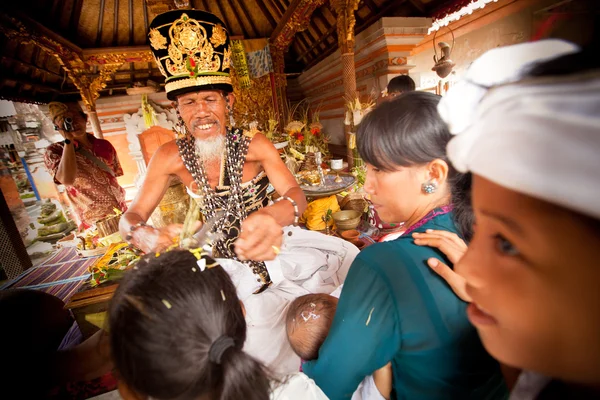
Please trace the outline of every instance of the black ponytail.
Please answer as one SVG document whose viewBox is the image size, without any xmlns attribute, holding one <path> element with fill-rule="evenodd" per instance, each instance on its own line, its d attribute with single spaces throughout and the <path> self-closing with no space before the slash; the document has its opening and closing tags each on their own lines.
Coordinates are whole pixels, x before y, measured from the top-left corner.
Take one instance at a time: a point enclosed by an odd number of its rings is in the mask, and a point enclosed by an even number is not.
<svg viewBox="0 0 600 400">
<path fill-rule="evenodd" d="M 243 351 L 246 334 L 246 324 L 241 305 L 234 286 L 227 273 L 210 258 L 205 259 L 207 267 L 202 271 L 195 256 L 186 250 L 167 252 L 156 258 L 154 254 L 143 257 L 136 269 L 127 273 L 114 296 L 109 313 L 111 348 L 116 369 L 124 382 L 134 392 L 160 400 L 196 400 L 202 397 L 224 400 L 267 400 L 269 396 L 269 377 L 263 366 Z"/>
<path fill-rule="evenodd" d="M 221 367 L 223 374 L 223 388 L 219 400 L 269 400 L 270 382 L 262 364 L 241 350 L 233 349 L 224 353 Z"/>
</svg>

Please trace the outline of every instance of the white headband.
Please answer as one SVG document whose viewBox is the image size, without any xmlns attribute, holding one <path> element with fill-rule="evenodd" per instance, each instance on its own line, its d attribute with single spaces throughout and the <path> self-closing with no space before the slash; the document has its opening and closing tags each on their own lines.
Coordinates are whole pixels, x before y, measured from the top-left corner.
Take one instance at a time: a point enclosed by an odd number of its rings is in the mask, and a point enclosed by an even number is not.
<svg viewBox="0 0 600 400">
<path fill-rule="evenodd" d="M 461 172 L 470 171 L 502 186 L 600 219 L 600 76 L 598 72 L 560 78 L 540 78 L 520 82 L 533 64 L 546 61 L 579 51 L 576 46 L 560 40 L 548 40 L 495 49 L 486 53 L 472 64 L 463 81 L 452 88 L 440 102 L 438 108 L 440 115 L 448 124 L 451 132 L 458 135 L 448 144 L 448 155 L 454 166 Z"/>
</svg>

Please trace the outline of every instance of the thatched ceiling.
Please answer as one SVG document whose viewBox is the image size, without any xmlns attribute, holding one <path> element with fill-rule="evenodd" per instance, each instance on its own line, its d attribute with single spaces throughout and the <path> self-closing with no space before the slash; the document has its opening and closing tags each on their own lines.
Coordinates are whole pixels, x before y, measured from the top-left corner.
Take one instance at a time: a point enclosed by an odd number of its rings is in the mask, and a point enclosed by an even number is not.
<svg viewBox="0 0 600 400">
<path fill-rule="evenodd" d="M 147 30 L 149 22 L 158 14 L 187 2 L 193 8 L 207 10 L 219 16 L 229 28 L 230 34 L 238 38 L 269 38 L 283 24 L 290 9 L 298 6 L 300 0 L 52 0 L 2 1 L 0 20 L 0 97 L 16 100 L 42 102 L 76 96 L 79 92 L 59 59 L 46 47 L 14 37 L 7 37 L 2 28 L 8 28 L 11 32 L 25 28 L 36 30 L 39 36 L 44 36 L 84 55 L 85 60 L 97 53 L 108 53 L 128 47 L 132 52 L 148 50 Z M 309 68 L 337 49 L 336 16 L 328 0 L 313 12 L 308 29 L 296 34 L 286 55 L 286 73 L 300 72 Z M 442 7 L 457 0 L 361 0 L 357 11 L 355 32 L 359 33 L 383 16 L 431 16 Z M 121 93 L 135 82 L 144 82 L 149 79 L 161 83 L 163 79 L 151 59 L 132 56 L 112 75 L 102 92 Z M 86 64 L 90 81 L 97 77 L 100 63 L 90 66 Z"/>
</svg>

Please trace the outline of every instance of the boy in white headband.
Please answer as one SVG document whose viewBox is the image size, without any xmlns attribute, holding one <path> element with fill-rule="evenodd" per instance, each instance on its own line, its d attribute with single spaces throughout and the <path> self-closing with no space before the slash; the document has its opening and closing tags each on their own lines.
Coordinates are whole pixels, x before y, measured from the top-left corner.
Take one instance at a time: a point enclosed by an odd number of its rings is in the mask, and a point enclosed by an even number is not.
<svg viewBox="0 0 600 400">
<path fill-rule="evenodd" d="M 460 296 L 471 302 L 468 311 L 469 319 L 476 327 L 487 350 L 502 363 L 524 370 L 510 399 L 583 398 L 599 398 L 600 392 L 600 267 L 596 254 L 600 244 L 600 65 L 596 57 L 566 42 L 550 40 L 491 50 L 472 64 L 464 82 L 452 89 L 439 105 L 439 111 L 456 137 L 448 145 L 448 155 L 457 170 L 473 172 L 473 204 L 476 217 L 475 235 L 466 253 L 456 265 L 456 275 L 438 262 L 434 269 L 447 279 Z"/>
</svg>

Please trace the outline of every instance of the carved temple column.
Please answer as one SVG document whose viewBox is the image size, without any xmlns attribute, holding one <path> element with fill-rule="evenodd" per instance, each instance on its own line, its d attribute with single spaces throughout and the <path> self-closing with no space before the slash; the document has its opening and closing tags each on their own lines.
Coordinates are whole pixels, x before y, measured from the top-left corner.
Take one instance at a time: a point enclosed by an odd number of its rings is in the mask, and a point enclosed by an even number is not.
<svg viewBox="0 0 600 400">
<path fill-rule="evenodd" d="M 90 117 L 90 121 L 92 126 L 92 130 L 95 137 L 102 139 L 104 138 L 103 135 L 99 119 L 95 110 L 93 111 L 88 111 L 88 116 Z"/>
<path fill-rule="evenodd" d="M 106 65 L 101 68 L 97 76 L 90 77 L 86 70 L 73 70 L 68 72 L 73 82 L 80 92 L 83 101 L 87 109 L 93 132 L 95 137 L 103 139 L 103 135 L 100 122 L 96 112 L 96 106 L 95 102 L 100 96 L 99 91 L 106 87 L 106 83 L 110 80 L 112 75 L 119 69 L 122 64 L 123 63 Z"/>
<path fill-rule="evenodd" d="M 293 40 L 296 33 L 303 31 L 308 27 L 313 11 L 324 4 L 326 0 L 292 0 L 290 5 L 276 27 L 269 39 L 270 47 L 272 54 L 277 102 L 281 126 L 283 127 L 285 123 L 285 117 L 287 113 L 287 80 L 285 74 L 285 67 L 284 56 Z"/>
<path fill-rule="evenodd" d="M 356 75 L 354 55 L 354 47 L 355 41 L 354 32 L 355 22 L 356 22 L 354 13 L 358 8 L 359 0 L 331 0 L 331 4 L 337 16 L 337 27 L 338 43 L 341 53 L 342 71 L 342 75 L 344 90 L 344 97 L 346 101 L 350 101 L 357 97 L 356 86 Z M 345 131 L 348 163 L 350 169 L 354 167 L 353 149 L 355 145 L 355 141 L 352 137 L 352 125 L 345 124 Z"/>
<path fill-rule="evenodd" d="M 274 103 L 276 113 L 279 117 L 280 126 L 283 127 L 285 123 L 285 117 L 287 114 L 287 94 L 286 90 L 287 86 L 287 81 L 285 73 L 285 69 L 284 54 L 287 49 L 282 49 L 274 45 L 271 49 L 271 54 L 273 62 L 274 75 L 275 99 Z"/>
</svg>

